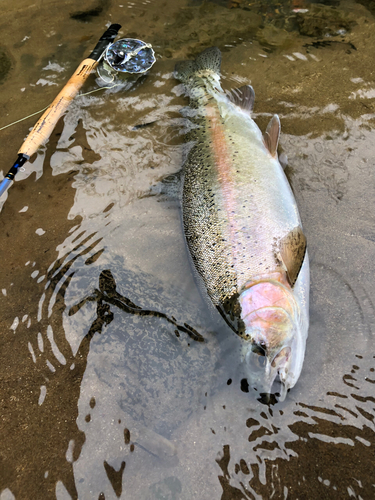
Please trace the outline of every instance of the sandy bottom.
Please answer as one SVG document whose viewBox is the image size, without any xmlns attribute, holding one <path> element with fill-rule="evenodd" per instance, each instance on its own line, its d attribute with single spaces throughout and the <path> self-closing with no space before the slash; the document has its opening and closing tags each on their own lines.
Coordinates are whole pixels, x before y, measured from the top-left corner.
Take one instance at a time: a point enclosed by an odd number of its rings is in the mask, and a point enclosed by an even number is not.
<svg viewBox="0 0 375 500">
<path fill-rule="evenodd" d="M 375 397 L 374 230 L 375 99 L 374 66 L 375 27 L 372 2 L 333 1 L 321 5 L 297 0 L 289 2 L 138 0 L 119 4 L 110 0 L 54 1 L 3 0 L 0 24 L 0 79 L 1 127 L 48 106 L 111 21 L 122 24 L 121 35 L 151 42 L 158 60 L 148 76 L 127 91 L 116 88 L 77 97 L 45 146 L 41 147 L 0 202 L 1 389 L 0 394 L 0 500 L 21 499 L 231 500 L 250 499 L 374 498 Z M 179 112 L 188 103 L 172 73 L 176 61 L 193 57 L 210 45 L 218 45 L 223 54 L 222 81 L 225 90 L 251 82 L 256 94 L 255 119 L 263 131 L 273 113 L 280 115 L 282 130 L 280 149 L 290 158 L 286 171 L 297 200 L 308 241 L 311 264 L 311 323 L 304 367 L 299 382 L 283 403 L 261 404 L 254 394 L 241 391 L 238 340 L 202 302 L 189 265 L 180 220 L 178 176 L 186 149 L 182 138 L 189 122 Z M 3 174 L 9 169 L 37 116 L 0 131 Z M 99 88 L 94 76 L 85 85 L 83 93 Z"/>
</svg>

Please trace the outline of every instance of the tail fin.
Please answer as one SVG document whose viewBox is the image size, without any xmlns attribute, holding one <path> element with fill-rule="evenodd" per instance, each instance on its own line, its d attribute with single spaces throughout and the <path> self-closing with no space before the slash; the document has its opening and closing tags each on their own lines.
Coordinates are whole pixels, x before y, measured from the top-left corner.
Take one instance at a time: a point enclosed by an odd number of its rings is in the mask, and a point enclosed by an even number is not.
<svg viewBox="0 0 375 500">
<path fill-rule="evenodd" d="M 202 52 L 194 61 L 183 61 L 176 64 L 175 71 L 175 77 L 188 86 L 192 78 L 209 75 L 206 73 L 211 73 L 217 80 L 220 74 L 221 60 L 221 53 L 219 47 L 210 47 Z"/>
</svg>

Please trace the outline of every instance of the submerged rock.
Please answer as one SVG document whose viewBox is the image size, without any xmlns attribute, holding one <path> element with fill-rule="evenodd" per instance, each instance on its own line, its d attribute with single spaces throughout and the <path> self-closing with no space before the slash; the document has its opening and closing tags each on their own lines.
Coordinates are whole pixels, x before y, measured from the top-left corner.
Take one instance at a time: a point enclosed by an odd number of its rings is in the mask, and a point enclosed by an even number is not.
<svg viewBox="0 0 375 500">
<path fill-rule="evenodd" d="M 263 23 L 262 16 L 253 11 L 238 9 L 229 9 L 214 3 L 203 3 L 202 5 L 183 8 L 179 10 L 175 17 L 174 22 L 166 26 L 165 31 L 165 37 L 159 42 L 161 46 L 162 54 L 167 57 L 193 58 L 206 47 L 214 45 L 218 45 L 222 49 L 233 46 L 245 40 L 252 40 L 256 33 Z M 176 57 L 176 52 L 182 51 L 180 55 Z M 189 47 L 187 53 L 185 47 Z"/>
<path fill-rule="evenodd" d="M 288 32 L 283 29 L 280 29 L 270 24 L 264 27 L 264 28 L 259 30 L 257 34 L 257 38 L 260 44 L 264 46 L 272 48 L 281 47 L 285 48 L 291 45 L 293 42 L 292 36 Z"/>
<path fill-rule="evenodd" d="M 12 67 L 11 59 L 10 58 L 7 54 L 4 49 L 0 48 L 0 84 L 3 83 Z"/>
<path fill-rule="evenodd" d="M 350 31 L 355 22 L 348 14 L 335 8 L 320 4 L 311 4 L 308 12 L 304 13 L 298 13 L 296 17 L 296 21 L 301 35 L 315 37 L 332 36 Z"/>
</svg>

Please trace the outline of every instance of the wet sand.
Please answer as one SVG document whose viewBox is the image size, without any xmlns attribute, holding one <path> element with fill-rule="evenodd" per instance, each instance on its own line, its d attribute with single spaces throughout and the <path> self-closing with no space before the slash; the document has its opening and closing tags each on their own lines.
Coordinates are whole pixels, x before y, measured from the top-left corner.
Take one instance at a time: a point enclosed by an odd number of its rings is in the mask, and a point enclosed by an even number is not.
<svg viewBox="0 0 375 500">
<path fill-rule="evenodd" d="M 0 499 L 176 499 L 329 498 L 374 498 L 374 401 L 374 196 L 373 167 L 375 159 L 373 47 L 375 43 L 374 17 L 371 3 L 331 2 L 327 5 L 310 3 L 140 1 L 118 4 L 108 0 L 75 2 L 6 2 L 2 4 L 0 55 L 0 99 L 3 111 L 0 128 L 48 105 L 111 21 L 122 24 L 121 36 L 140 38 L 152 44 L 158 60 L 146 79 L 127 92 L 103 91 L 77 98 L 44 147 L 32 158 L 0 203 L 1 251 L 0 283 L 2 348 L 1 352 Z M 189 265 L 180 220 L 177 179 L 171 177 L 166 189 L 162 180 L 180 171 L 185 153 L 183 133 L 189 125 L 179 112 L 188 102 L 172 73 L 176 61 L 193 57 L 212 44 L 223 51 L 222 76 L 226 90 L 250 82 L 256 91 L 255 119 L 263 131 L 273 113 L 280 115 L 282 132 L 280 148 L 289 155 L 287 173 L 298 203 L 308 241 L 312 269 L 311 323 L 304 366 L 299 382 L 282 404 L 262 405 L 252 393 L 242 392 L 237 369 L 239 343 L 219 320 L 211 316 L 200 297 Z M 37 116 L 0 131 L 3 173 L 7 172 Z M 172 318 L 179 327 L 186 324 L 205 338 L 202 344 L 168 320 Z M 82 91 L 98 88 L 94 75 Z"/>
</svg>

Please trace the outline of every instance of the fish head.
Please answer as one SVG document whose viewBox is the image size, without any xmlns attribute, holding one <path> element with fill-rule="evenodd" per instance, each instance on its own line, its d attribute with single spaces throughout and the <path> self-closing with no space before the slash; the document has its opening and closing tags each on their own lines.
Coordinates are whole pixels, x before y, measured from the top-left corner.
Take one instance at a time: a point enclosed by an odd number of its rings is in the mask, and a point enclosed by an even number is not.
<svg viewBox="0 0 375 500">
<path fill-rule="evenodd" d="M 279 400 L 284 400 L 288 390 L 296 384 L 302 369 L 305 348 L 300 329 L 296 304 L 292 294 L 287 290 L 281 290 L 283 294 L 275 293 L 277 300 L 272 300 L 267 293 L 267 287 L 258 287 L 257 290 L 248 289 L 240 296 L 242 309 L 241 316 L 244 326 L 244 332 L 241 336 L 245 339 L 244 346 L 244 357 L 246 370 L 250 383 L 261 394 L 271 394 L 274 381 L 278 376 L 281 383 L 281 391 Z M 254 300 L 254 291 L 259 295 L 260 290 L 266 298 Z"/>
</svg>

